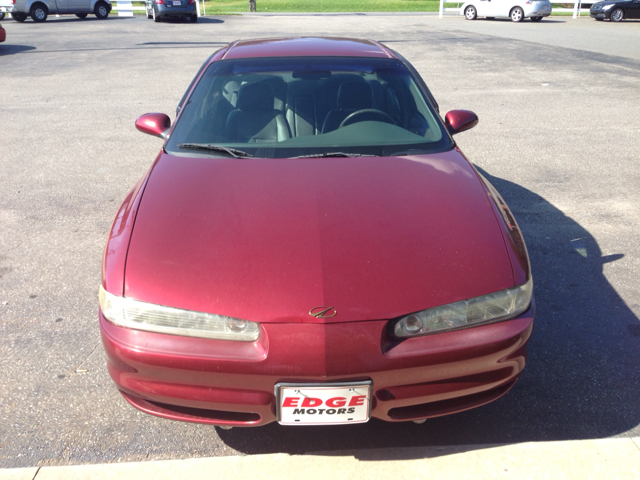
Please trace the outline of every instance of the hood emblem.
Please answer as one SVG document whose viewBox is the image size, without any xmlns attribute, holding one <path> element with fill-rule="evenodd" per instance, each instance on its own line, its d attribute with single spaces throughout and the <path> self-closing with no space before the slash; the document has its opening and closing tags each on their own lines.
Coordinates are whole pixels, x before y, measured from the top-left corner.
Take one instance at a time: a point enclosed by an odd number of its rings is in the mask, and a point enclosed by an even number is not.
<svg viewBox="0 0 640 480">
<path fill-rule="evenodd" d="M 330 318 L 336 316 L 337 312 L 334 307 L 326 306 L 319 306 L 311 309 L 309 312 L 310 315 L 316 318 Z"/>
</svg>

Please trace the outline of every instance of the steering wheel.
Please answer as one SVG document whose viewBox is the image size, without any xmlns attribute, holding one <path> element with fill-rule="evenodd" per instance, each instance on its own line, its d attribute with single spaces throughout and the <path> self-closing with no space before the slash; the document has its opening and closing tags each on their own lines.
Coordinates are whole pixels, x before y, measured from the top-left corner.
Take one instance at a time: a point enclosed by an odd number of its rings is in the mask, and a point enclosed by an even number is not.
<svg viewBox="0 0 640 480">
<path fill-rule="evenodd" d="M 391 124 L 396 125 L 396 123 L 391 116 L 384 112 L 380 110 L 374 109 L 362 109 L 354 112 L 347 116 L 340 124 L 338 128 L 340 128 L 356 123 L 364 121 L 380 121 Z"/>
</svg>

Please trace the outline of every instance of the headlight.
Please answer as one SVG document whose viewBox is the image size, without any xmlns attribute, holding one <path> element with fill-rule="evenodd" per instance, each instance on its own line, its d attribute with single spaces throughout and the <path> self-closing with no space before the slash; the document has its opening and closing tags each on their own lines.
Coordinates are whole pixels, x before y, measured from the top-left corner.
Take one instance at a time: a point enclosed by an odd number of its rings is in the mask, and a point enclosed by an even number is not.
<svg viewBox="0 0 640 480">
<path fill-rule="evenodd" d="M 614 7 L 614 4 L 607 4 L 609 5 L 604 5 L 602 8 L 602 10 L 608 10 Z"/>
<path fill-rule="evenodd" d="M 528 309 L 531 301 L 533 282 L 531 278 L 523 285 L 498 292 L 429 309 L 408 315 L 396 321 L 393 327 L 393 332 L 396 337 L 403 338 L 460 329 L 505 320 L 516 317 Z"/>
<path fill-rule="evenodd" d="M 100 308 L 105 318 L 116 325 L 134 329 L 167 334 L 216 339 L 251 342 L 256 341 L 260 334 L 259 323 L 214 314 L 185 310 L 142 302 L 129 298 L 116 296 L 106 291 L 101 285 L 99 291 L 99 300 Z"/>
</svg>

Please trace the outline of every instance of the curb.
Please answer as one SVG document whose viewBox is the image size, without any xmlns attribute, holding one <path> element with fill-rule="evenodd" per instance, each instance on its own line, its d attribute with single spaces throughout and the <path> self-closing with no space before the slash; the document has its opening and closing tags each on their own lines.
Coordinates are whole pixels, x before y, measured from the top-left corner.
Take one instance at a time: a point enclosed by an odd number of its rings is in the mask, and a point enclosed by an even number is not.
<svg viewBox="0 0 640 480">
<path fill-rule="evenodd" d="M 397 479 L 458 479 L 482 479 L 511 478 L 521 480 L 548 478 L 568 480 L 611 478 L 618 480 L 638 480 L 640 476 L 640 438 L 616 438 L 612 439 L 547 442 L 530 442 L 521 444 L 399 448 L 317 453 L 305 455 L 276 454 L 92 465 L 43 467 L 0 470 L 0 480 L 130 480 L 191 480 L 195 478 L 204 478 L 268 480 L 278 476 L 282 480 L 303 478 L 309 480 L 332 478 L 369 479 L 374 475 Z"/>
</svg>

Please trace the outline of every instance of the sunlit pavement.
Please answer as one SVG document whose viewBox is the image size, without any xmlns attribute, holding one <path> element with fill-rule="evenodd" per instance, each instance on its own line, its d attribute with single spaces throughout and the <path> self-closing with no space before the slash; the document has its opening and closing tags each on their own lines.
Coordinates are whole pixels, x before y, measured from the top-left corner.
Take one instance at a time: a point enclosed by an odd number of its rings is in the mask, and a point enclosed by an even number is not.
<svg viewBox="0 0 640 480">
<path fill-rule="evenodd" d="M 637 480 L 640 476 L 640 439 L 608 439 L 579 441 L 530 443 L 501 446 L 472 446 L 386 449 L 291 456 L 284 454 L 260 455 L 245 457 L 229 457 L 116 464 L 15 469 L 0 471 L 0 480 L 82 480 L 93 479 L 170 480 L 209 478 L 230 480 L 241 479 L 339 479 L 389 478 L 398 479 L 490 479 L 509 478 L 521 480 L 557 479 L 570 480 L 600 479 Z"/>
</svg>

